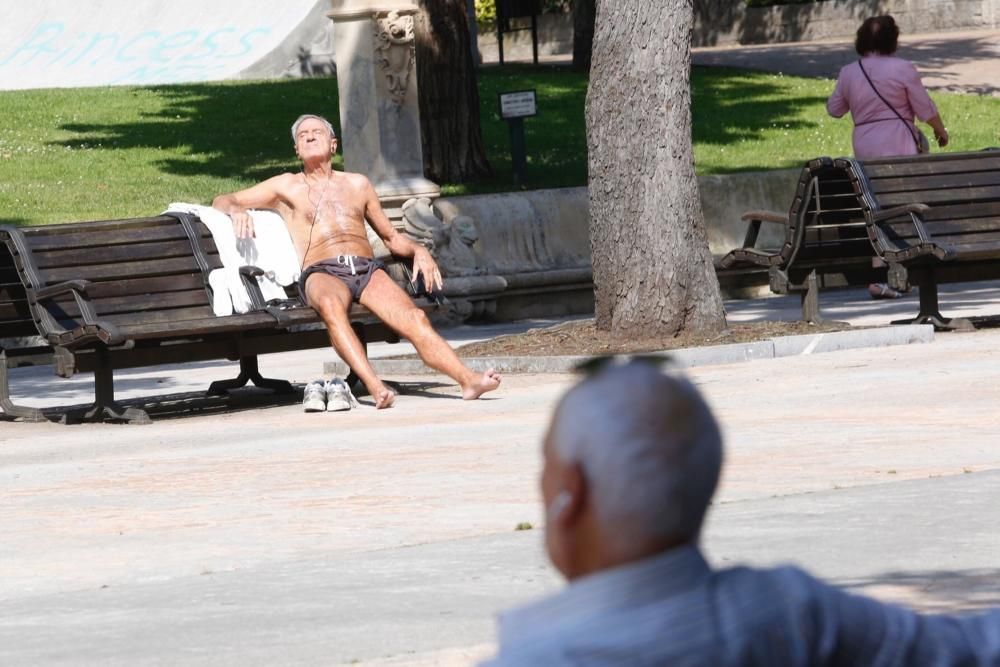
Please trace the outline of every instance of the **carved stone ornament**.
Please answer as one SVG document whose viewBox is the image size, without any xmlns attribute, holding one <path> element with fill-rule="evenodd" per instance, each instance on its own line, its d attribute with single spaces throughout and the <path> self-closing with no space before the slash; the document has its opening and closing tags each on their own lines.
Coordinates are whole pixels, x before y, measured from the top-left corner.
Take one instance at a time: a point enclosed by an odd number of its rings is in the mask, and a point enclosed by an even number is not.
<svg viewBox="0 0 1000 667">
<path fill-rule="evenodd" d="M 415 57 L 414 24 L 412 15 L 402 15 L 396 10 L 385 12 L 378 12 L 373 17 L 375 24 L 374 34 L 375 44 L 375 57 L 378 68 L 386 77 L 390 97 L 395 106 L 400 106 L 405 98 L 411 71 L 414 67 Z"/>
</svg>

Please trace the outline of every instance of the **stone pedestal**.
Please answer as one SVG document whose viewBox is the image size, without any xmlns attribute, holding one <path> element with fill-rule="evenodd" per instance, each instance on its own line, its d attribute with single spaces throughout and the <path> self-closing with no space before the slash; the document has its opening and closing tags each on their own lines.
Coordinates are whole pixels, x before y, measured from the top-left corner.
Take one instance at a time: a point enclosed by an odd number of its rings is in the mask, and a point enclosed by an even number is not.
<svg viewBox="0 0 1000 667">
<path fill-rule="evenodd" d="M 400 208 L 403 202 L 414 197 L 436 198 L 440 193 L 439 186 L 423 177 L 423 168 L 413 27 L 414 16 L 418 11 L 417 5 L 409 0 L 332 0 L 333 10 L 327 14 L 333 21 L 343 149 L 345 170 L 367 175 L 374 185 L 391 220 L 396 224 L 403 217 Z"/>
</svg>

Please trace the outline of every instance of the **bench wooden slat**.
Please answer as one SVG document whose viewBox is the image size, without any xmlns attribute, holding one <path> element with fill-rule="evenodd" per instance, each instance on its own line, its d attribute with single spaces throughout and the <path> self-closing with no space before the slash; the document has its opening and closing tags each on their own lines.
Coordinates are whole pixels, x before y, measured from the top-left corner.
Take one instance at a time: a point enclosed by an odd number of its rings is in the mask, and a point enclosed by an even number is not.
<svg viewBox="0 0 1000 667">
<path fill-rule="evenodd" d="M 183 228 L 177 219 L 170 217 L 148 219 L 117 221 L 90 224 L 82 223 L 59 225 L 49 225 L 49 229 L 41 228 L 22 228 L 28 245 L 33 252 L 37 251 L 68 248 L 101 248 L 111 245 L 125 245 L 147 241 L 184 240 L 186 236 Z"/>
<path fill-rule="evenodd" d="M 208 319 L 221 319 L 216 317 L 209 306 L 205 305 L 200 307 L 182 308 L 171 308 L 143 311 L 137 318 L 136 313 L 99 313 L 99 320 L 108 322 L 121 328 L 126 335 L 132 326 L 150 326 L 158 329 L 166 334 L 174 332 L 180 333 L 190 329 L 190 322 Z M 83 324 L 72 318 L 58 320 L 60 324 L 69 330 Z"/>
<path fill-rule="evenodd" d="M 961 234 L 973 234 L 992 231 L 997 229 L 997 223 L 995 219 L 985 218 L 972 218 L 957 221 L 948 219 L 925 222 L 925 228 L 932 237 L 947 236 Z M 904 222 L 892 222 L 883 226 L 887 231 L 902 237 L 916 236 L 915 228 L 910 221 Z"/>
<path fill-rule="evenodd" d="M 88 293 L 92 298 L 97 300 L 107 298 L 154 294 L 163 294 L 175 291 L 204 290 L 204 280 L 201 273 L 186 273 L 153 277 L 131 278 L 127 280 L 112 280 L 93 282 Z"/>
<path fill-rule="evenodd" d="M 125 297 L 103 298 L 92 298 L 92 306 L 102 318 L 111 316 L 128 314 L 137 317 L 143 317 L 146 312 L 184 307 L 199 306 L 211 306 L 202 287 L 201 289 L 157 293 L 154 300 L 145 295 L 134 295 Z M 76 300 L 61 298 L 54 303 L 67 315 L 74 318 L 81 316 Z"/>
<path fill-rule="evenodd" d="M 966 172 L 947 174 L 929 174 L 925 176 L 911 177 L 870 178 L 871 191 L 877 195 L 883 195 L 895 192 L 901 192 L 912 193 L 913 199 L 920 202 L 921 192 L 931 192 L 939 190 L 965 190 L 970 188 L 1000 186 L 1000 171 L 990 171 L 986 172 Z"/>
<path fill-rule="evenodd" d="M 32 321 L 28 307 L 26 302 L 9 302 L 0 301 L 0 322 L 17 321 Z"/>
<path fill-rule="evenodd" d="M 921 216 L 926 221 L 943 221 L 947 220 L 959 222 L 965 220 L 973 220 L 985 218 L 994 218 L 1000 215 L 1000 202 L 970 202 L 972 203 L 958 204 L 936 205 Z"/>
<path fill-rule="evenodd" d="M 66 267 L 83 267 L 95 264 L 123 263 L 149 260 L 184 257 L 191 257 L 191 246 L 189 240 L 185 239 L 153 242 L 142 242 L 126 245 L 110 245 L 102 247 L 98 253 L 92 248 L 59 249 L 33 252 L 33 256 L 37 267 L 43 269 Z"/>
<path fill-rule="evenodd" d="M 0 302 L 19 300 L 23 300 L 27 297 L 23 286 L 19 283 L 0 283 Z"/>
<path fill-rule="evenodd" d="M 114 264 L 105 264 L 76 267 L 66 267 L 47 270 L 42 272 L 46 284 L 54 284 L 74 279 L 93 280 L 130 279 L 134 276 L 167 276 L 177 274 L 192 274 L 200 270 L 195 259 L 189 256 L 160 260 L 153 260 L 138 262 L 122 262 Z"/>
<path fill-rule="evenodd" d="M 211 313 L 198 317 L 185 320 L 183 328 L 177 328 L 175 337 L 184 335 L 201 336 L 241 331 L 252 329 L 275 329 L 275 319 L 268 313 L 259 312 L 218 317 Z M 138 324 L 122 324 L 122 331 L 130 338 L 138 339 L 163 338 L 165 332 L 161 322 L 149 322 Z"/>
<path fill-rule="evenodd" d="M 881 209 L 888 209 L 893 207 L 911 203 L 922 203 L 928 205 L 953 205 L 963 203 L 975 203 L 992 204 L 1000 203 L 1000 185 L 993 187 L 976 187 L 959 190 L 944 190 L 922 191 L 917 198 L 913 193 L 905 192 L 895 192 L 878 195 L 878 202 Z"/>
<path fill-rule="evenodd" d="M 875 179 L 891 177 L 903 177 L 953 173 L 1000 170 L 1000 154 L 993 152 L 983 152 L 981 153 L 947 154 L 937 154 L 930 156 L 918 156 L 885 160 L 872 160 L 862 162 L 864 171 L 869 179 Z"/>
<path fill-rule="evenodd" d="M 983 230 L 973 233 L 936 234 L 931 236 L 932 240 L 939 243 L 958 244 L 965 245 L 988 244 L 1000 239 L 1000 230 L 995 229 L 991 231 Z"/>
</svg>

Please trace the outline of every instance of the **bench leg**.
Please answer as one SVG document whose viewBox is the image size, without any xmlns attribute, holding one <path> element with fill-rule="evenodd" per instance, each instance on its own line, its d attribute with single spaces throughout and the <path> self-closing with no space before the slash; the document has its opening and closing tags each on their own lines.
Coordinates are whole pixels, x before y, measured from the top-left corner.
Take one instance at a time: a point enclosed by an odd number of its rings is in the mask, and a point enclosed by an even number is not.
<svg viewBox="0 0 1000 667">
<path fill-rule="evenodd" d="M 811 271 L 805 282 L 805 290 L 800 295 L 803 321 L 814 324 L 822 324 L 824 321 L 819 309 L 819 289 L 817 276 L 815 271 Z"/>
<path fill-rule="evenodd" d="M 933 269 L 928 269 L 921 273 L 918 281 L 919 299 L 919 311 L 916 317 L 910 319 L 894 320 L 891 324 L 932 324 L 936 331 L 971 331 L 975 328 L 970 320 L 963 318 L 947 318 L 940 314 L 937 284 Z"/>
<path fill-rule="evenodd" d="M 42 422 L 46 420 L 41 410 L 36 408 L 16 405 L 11 400 L 9 390 L 9 378 L 7 364 L 6 354 L 0 351 L 0 407 L 4 416 L 12 418 L 19 418 L 23 421 L 28 422 Z"/>
<path fill-rule="evenodd" d="M 126 408 L 117 403 L 114 398 L 114 387 L 113 370 L 108 350 L 102 346 L 96 350 L 97 360 L 95 371 L 95 402 L 85 413 L 83 417 L 84 421 L 103 421 L 107 419 L 126 422 L 130 424 L 139 425 L 149 424 L 153 422 L 144 410 L 132 407 Z M 64 415 L 63 421 L 69 421 L 68 415 Z"/>
<path fill-rule="evenodd" d="M 802 321 L 816 325 L 830 324 L 831 325 L 849 325 L 848 322 L 829 320 L 825 319 L 820 312 L 819 303 L 819 293 L 820 291 L 816 271 L 814 270 L 808 275 L 804 284 L 805 288 L 800 294 L 802 313 Z"/>
<path fill-rule="evenodd" d="M 249 382 L 260 388 L 271 389 L 276 393 L 295 393 L 295 388 L 288 381 L 261 377 L 259 370 L 258 359 L 256 355 L 240 357 L 240 373 L 235 379 L 215 381 L 211 384 L 208 390 L 208 395 L 225 395 L 228 391 L 245 386 Z"/>
</svg>

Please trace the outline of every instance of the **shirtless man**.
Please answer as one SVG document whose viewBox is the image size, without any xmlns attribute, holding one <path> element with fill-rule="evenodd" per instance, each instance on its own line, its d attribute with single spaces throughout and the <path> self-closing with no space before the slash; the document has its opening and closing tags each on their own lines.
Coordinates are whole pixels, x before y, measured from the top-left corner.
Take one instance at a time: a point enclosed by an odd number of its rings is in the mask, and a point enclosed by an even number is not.
<svg viewBox="0 0 1000 667">
<path fill-rule="evenodd" d="M 330 122 L 319 116 L 303 114 L 291 127 L 296 154 L 303 164 L 302 172 L 281 174 L 244 190 L 215 197 L 212 206 L 230 216 L 239 239 L 255 235 L 248 209 L 273 208 L 280 209 L 303 265 L 298 289 L 304 301 L 316 309 L 326 324 L 333 348 L 360 378 L 380 409 L 392 406 L 396 395 L 377 377 L 349 320 L 348 313 L 352 300 L 361 303 L 401 336 L 409 340 L 427 365 L 452 378 L 461 386 L 463 399 L 472 400 L 498 387 L 502 377 L 492 369 L 479 374 L 465 366 L 443 338 L 434 331 L 425 313 L 417 307 L 375 259 L 364 225 L 368 222 L 394 256 L 413 259 L 413 280 L 423 277 L 425 285 L 442 289 L 442 274 L 427 249 L 398 232 L 385 215 L 373 186 L 364 175 L 334 171 L 330 162 L 338 143 Z"/>
</svg>

